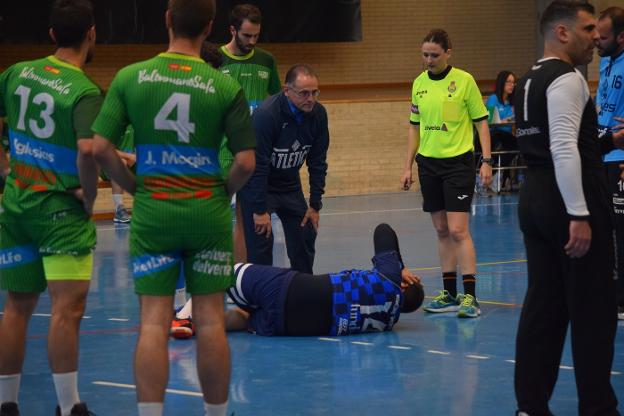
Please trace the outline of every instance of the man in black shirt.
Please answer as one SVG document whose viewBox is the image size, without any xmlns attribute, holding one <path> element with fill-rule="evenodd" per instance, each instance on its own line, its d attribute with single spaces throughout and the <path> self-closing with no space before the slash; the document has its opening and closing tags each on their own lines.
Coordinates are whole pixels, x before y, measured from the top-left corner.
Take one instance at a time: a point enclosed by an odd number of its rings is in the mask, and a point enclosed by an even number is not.
<svg viewBox="0 0 624 416">
<path fill-rule="evenodd" d="M 555 385 L 568 325 L 571 329 L 572 352 L 579 399 L 579 413 L 583 415 L 617 415 L 617 401 L 610 382 L 616 324 L 616 309 L 611 209 L 602 160 L 603 149 L 597 135 L 597 116 L 586 81 L 574 67 L 591 62 L 597 32 L 593 6 L 581 1 L 553 1 L 543 13 L 540 28 L 545 40 L 544 55 L 520 81 L 514 101 L 519 148 L 528 165 L 527 179 L 520 195 L 519 210 L 520 227 L 524 235 L 528 264 L 528 287 L 520 319 L 516 344 L 515 387 L 519 415 L 551 415 L 548 404 Z"/>
<path fill-rule="evenodd" d="M 315 252 L 315 243 L 319 222 L 319 212 L 322 207 L 321 197 L 324 192 L 327 169 L 326 156 L 329 143 L 328 123 L 326 110 L 317 100 L 319 94 L 318 77 L 312 68 L 306 65 L 295 65 L 287 72 L 283 92 L 269 97 L 254 111 L 253 118 L 257 142 L 255 172 L 245 187 L 239 192 L 248 254 L 247 261 L 258 265 L 272 265 L 272 254 L 273 238 L 271 226 L 271 213 L 276 213 L 283 225 L 287 249 L 292 269 L 311 275 Z M 310 192 L 309 206 L 304 199 L 299 172 L 304 163 L 308 165 Z"/>
</svg>

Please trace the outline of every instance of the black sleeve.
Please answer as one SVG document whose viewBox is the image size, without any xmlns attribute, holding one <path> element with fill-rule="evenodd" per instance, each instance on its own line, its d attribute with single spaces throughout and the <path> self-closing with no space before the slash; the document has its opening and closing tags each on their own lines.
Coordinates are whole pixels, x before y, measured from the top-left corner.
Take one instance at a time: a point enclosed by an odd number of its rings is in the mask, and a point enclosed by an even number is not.
<svg viewBox="0 0 624 416">
<path fill-rule="evenodd" d="M 256 137 L 256 167 L 254 173 L 250 179 L 248 185 L 249 193 L 253 206 L 252 205 L 253 212 L 258 214 L 267 212 L 266 197 L 268 186 L 268 177 L 270 169 L 270 160 L 274 138 L 279 132 L 276 128 L 277 125 L 271 112 L 263 108 L 259 108 L 254 111 L 253 118 L 253 124 Z"/>
<path fill-rule="evenodd" d="M 318 132 L 318 136 L 315 141 L 307 158 L 307 163 L 309 175 L 310 191 L 310 203 L 316 203 L 320 202 L 325 188 L 325 182 L 328 166 L 326 160 L 329 143 L 329 136 L 327 114 L 324 108 L 319 104 L 320 110 L 316 126 Z"/>
</svg>

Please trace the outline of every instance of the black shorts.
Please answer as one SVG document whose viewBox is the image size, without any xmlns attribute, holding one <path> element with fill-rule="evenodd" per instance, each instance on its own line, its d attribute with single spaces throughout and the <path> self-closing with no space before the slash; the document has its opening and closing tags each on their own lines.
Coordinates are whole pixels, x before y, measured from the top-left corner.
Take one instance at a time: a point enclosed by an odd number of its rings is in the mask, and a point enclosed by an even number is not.
<svg viewBox="0 0 624 416">
<path fill-rule="evenodd" d="M 473 151 L 455 157 L 439 159 L 417 155 L 416 160 L 418 167 L 419 180 L 423 197 L 423 211 L 428 212 L 435 212 L 444 210 L 452 212 L 469 212 L 473 196 L 476 176 Z"/>
</svg>

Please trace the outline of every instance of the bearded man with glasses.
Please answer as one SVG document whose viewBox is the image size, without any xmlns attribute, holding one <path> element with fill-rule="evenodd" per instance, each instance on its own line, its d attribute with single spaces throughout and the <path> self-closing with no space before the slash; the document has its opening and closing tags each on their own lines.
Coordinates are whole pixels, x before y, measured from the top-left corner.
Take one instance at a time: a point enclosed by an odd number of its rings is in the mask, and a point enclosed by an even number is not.
<svg viewBox="0 0 624 416">
<path fill-rule="evenodd" d="M 329 143 L 328 123 L 326 109 L 317 101 L 320 93 L 317 73 L 309 65 L 298 64 L 288 70 L 282 92 L 267 99 L 253 113 L 254 128 L 257 140 L 255 173 L 239 194 L 242 210 L 249 264 L 272 265 L 273 234 L 270 214 L 275 213 L 282 222 L 291 269 L 304 273 L 312 273 L 315 251 L 315 242 L 319 224 L 319 212 L 323 206 L 321 200 L 324 192 L 327 169 L 326 155 Z M 299 171 L 305 162 L 308 166 L 310 195 L 308 204 L 303 193 Z"/>
</svg>

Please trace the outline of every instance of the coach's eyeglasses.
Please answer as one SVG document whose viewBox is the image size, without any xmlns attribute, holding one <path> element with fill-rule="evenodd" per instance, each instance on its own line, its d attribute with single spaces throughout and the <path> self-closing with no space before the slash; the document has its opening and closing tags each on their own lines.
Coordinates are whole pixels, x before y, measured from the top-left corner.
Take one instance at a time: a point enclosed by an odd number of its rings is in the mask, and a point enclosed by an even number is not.
<svg viewBox="0 0 624 416">
<path fill-rule="evenodd" d="M 317 90 L 297 90 L 291 87 L 287 87 L 299 96 L 300 98 L 305 99 L 309 98 L 311 95 L 314 99 L 318 98 L 320 94 L 320 90 L 316 89 Z"/>
</svg>

